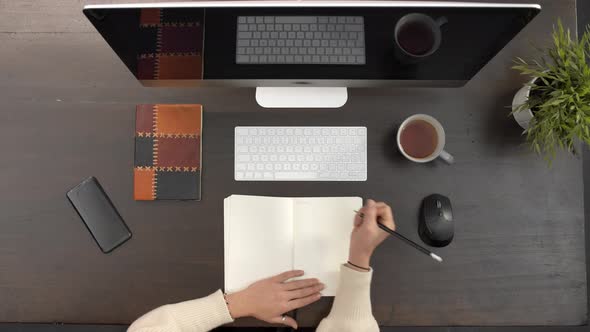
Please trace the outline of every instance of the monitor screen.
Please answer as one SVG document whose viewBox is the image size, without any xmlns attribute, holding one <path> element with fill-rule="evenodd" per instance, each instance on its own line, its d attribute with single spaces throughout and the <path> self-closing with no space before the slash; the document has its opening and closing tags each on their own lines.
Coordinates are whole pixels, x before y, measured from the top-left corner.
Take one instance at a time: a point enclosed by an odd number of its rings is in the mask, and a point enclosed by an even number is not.
<svg viewBox="0 0 590 332">
<path fill-rule="evenodd" d="M 308 84 L 338 86 L 356 86 L 397 84 L 420 85 L 461 86 L 469 80 L 521 30 L 541 10 L 539 5 L 491 4 L 429 2 L 371 2 L 293 3 L 251 2 L 198 3 L 86 6 L 84 13 L 137 79 L 147 86 L 196 86 L 206 84 L 229 84 L 246 86 Z"/>
</svg>

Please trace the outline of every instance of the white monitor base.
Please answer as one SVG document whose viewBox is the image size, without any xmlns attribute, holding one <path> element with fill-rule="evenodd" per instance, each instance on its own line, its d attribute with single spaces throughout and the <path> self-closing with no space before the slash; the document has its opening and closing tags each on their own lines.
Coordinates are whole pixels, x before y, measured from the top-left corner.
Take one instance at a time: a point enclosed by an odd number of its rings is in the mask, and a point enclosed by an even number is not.
<svg viewBox="0 0 590 332">
<path fill-rule="evenodd" d="M 347 88 L 343 87 L 256 87 L 256 100 L 259 105 L 265 108 L 338 108 L 343 106 L 348 101 Z"/>
</svg>

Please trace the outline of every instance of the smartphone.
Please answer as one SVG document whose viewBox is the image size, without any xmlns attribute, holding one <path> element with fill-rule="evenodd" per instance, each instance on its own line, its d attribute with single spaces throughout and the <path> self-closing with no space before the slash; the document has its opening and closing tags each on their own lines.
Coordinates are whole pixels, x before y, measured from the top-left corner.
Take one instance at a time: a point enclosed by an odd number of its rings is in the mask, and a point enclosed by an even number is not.
<svg viewBox="0 0 590 332">
<path fill-rule="evenodd" d="M 89 177 L 81 183 L 67 192 L 67 197 L 81 218 L 97 244 L 104 253 L 110 252 L 131 238 L 131 232 L 95 177 Z"/>
</svg>

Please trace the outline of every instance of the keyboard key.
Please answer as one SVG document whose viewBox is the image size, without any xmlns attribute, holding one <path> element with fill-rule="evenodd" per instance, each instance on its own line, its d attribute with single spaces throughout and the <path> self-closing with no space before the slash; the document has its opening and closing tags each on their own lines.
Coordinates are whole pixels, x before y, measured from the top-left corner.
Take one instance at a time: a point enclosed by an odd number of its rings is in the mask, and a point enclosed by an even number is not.
<svg viewBox="0 0 590 332">
<path fill-rule="evenodd" d="M 252 32 L 238 32 L 238 38 L 241 39 L 247 39 L 252 38 Z"/>
<path fill-rule="evenodd" d="M 276 23 L 283 23 L 283 24 L 287 23 L 308 24 L 312 24 L 317 23 L 317 17 L 305 16 L 278 16 L 274 19 Z"/>
<path fill-rule="evenodd" d="M 354 55 L 364 55 L 364 48 L 352 48 L 351 50 L 351 54 Z"/>
<path fill-rule="evenodd" d="M 239 63 L 249 63 L 250 61 L 250 57 L 247 55 L 237 55 L 236 58 L 236 62 Z"/>
<path fill-rule="evenodd" d="M 275 180 L 313 180 L 318 178 L 318 173 L 314 172 L 275 172 L 274 174 Z"/>
<path fill-rule="evenodd" d="M 345 31 L 350 31 L 359 32 L 363 31 L 363 25 L 357 24 L 353 25 L 346 25 L 345 27 Z"/>
<path fill-rule="evenodd" d="M 237 161 L 242 162 L 246 162 L 250 161 L 250 155 L 238 155 L 237 157 Z"/>
</svg>

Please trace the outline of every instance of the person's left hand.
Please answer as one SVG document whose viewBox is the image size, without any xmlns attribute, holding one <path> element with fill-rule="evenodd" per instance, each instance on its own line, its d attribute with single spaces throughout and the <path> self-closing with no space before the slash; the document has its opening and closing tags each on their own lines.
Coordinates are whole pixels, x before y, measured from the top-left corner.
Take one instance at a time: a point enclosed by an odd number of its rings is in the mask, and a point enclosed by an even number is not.
<svg viewBox="0 0 590 332">
<path fill-rule="evenodd" d="M 288 281 L 291 278 L 303 276 L 305 271 L 296 270 L 282 273 L 273 277 L 267 278 L 254 283 L 247 288 L 241 291 L 227 295 L 226 298 L 231 316 L 235 319 L 240 317 L 251 316 L 269 323 L 282 324 L 292 327 L 297 330 L 297 323 L 293 318 L 286 316 L 283 321 L 283 314 L 290 311 L 300 308 L 319 300 L 321 296 L 320 292 L 325 286 L 316 279 L 307 279 Z"/>
</svg>

